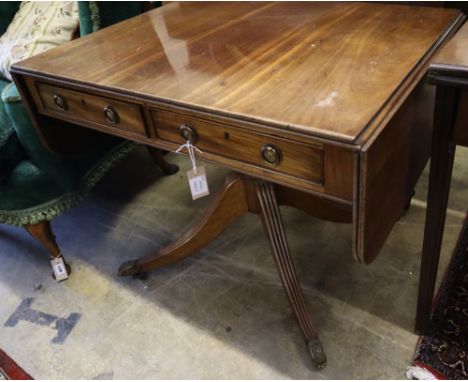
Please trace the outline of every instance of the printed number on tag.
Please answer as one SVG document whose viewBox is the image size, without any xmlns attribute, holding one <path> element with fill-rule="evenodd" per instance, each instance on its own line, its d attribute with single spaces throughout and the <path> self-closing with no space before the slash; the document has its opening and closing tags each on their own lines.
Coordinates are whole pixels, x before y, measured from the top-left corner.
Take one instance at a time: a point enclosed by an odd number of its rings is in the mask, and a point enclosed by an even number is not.
<svg viewBox="0 0 468 382">
<path fill-rule="evenodd" d="M 205 170 L 206 169 L 202 166 L 191 170 L 187 171 L 188 181 L 189 179 L 189 184 L 193 200 L 209 195 L 209 190 Z"/>
<path fill-rule="evenodd" d="M 62 257 L 60 257 L 51 260 L 52 270 L 53 268 L 54 275 L 57 281 L 61 281 L 66 279 L 68 278 L 68 274 Z"/>
</svg>

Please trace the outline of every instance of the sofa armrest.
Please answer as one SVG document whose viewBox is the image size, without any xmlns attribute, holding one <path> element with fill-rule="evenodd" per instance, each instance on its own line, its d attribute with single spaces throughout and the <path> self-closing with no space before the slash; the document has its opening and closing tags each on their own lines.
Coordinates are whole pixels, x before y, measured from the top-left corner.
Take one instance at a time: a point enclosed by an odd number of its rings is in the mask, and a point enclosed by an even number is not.
<svg viewBox="0 0 468 382">
<path fill-rule="evenodd" d="M 1 99 L 5 104 L 20 103 L 21 101 L 21 97 L 17 88 L 15 84 L 14 83 L 10 83 L 4 88 L 1 94 Z"/>
</svg>

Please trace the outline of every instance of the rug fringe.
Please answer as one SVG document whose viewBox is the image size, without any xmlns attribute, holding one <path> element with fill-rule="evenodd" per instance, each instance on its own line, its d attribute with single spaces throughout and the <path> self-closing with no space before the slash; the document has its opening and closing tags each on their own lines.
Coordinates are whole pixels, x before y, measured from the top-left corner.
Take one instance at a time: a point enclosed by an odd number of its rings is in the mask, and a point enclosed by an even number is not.
<svg viewBox="0 0 468 382">
<path fill-rule="evenodd" d="M 406 372 L 406 376 L 408 379 L 427 380 L 437 380 L 438 378 L 432 373 L 428 370 L 422 367 L 418 366 L 411 366 L 413 367 L 408 367 Z"/>
</svg>

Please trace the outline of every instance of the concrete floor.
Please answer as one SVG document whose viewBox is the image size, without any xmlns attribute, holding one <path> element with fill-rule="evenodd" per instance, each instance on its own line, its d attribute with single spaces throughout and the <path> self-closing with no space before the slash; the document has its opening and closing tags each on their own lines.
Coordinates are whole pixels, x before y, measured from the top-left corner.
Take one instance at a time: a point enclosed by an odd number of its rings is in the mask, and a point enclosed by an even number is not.
<svg viewBox="0 0 468 382">
<path fill-rule="evenodd" d="M 291 208 L 281 209 L 309 308 L 328 354 L 328 368 L 318 372 L 313 369 L 301 334 L 281 287 L 259 219 L 255 216 L 245 216 L 232 225 L 223 235 L 195 256 L 172 267 L 153 272 L 146 281 L 116 277 L 116 270 L 122 261 L 140 256 L 177 238 L 203 213 L 211 198 L 191 201 L 185 177 L 189 160 L 172 154 L 167 157 L 181 166 L 182 171 L 173 177 L 160 177 L 145 150 L 138 150 L 106 177 L 88 199 L 52 222 L 58 241 L 74 271 L 69 281 L 57 283 L 51 279 L 47 254 L 21 229 L 0 225 L 0 346 L 36 379 L 200 379 L 276 379 L 280 378 L 313 379 L 402 379 L 411 361 L 417 340 L 413 330 L 427 186 L 427 169 L 420 180 L 410 211 L 395 227 L 377 260 L 371 266 L 359 266 L 351 257 L 351 226 L 321 221 Z M 468 202 L 468 150 L 458 149 L 443 249 L 442 266 L 446 265 L 459 233 Z M 227 171 L 208 164 L 207 169 L 211 190 L 217 190 Z"/>
</svg>

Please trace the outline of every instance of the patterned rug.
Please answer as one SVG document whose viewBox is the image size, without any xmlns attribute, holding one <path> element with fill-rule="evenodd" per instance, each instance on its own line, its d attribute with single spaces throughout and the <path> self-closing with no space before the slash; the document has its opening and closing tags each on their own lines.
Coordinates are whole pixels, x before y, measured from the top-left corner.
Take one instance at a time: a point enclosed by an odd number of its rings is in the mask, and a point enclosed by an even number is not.
<svg viewBox="0 0 468 382">
<path fill-rule="evenodd" d="M 33 378 L 20 368 L 11 358 L 7 356 L 7 354 L 0 350 L 0 380 L 32 380 Z"/>
<path fill-rule="evenodd" d="M 437 379 L 468 379 L 468 217 L 463 228 L 456 248 L 437 297 L 435 309 L 431 318 L 427 336 L 421 337 L 417 347 L 414 365 L 429 372 Z"/>
</svg>

